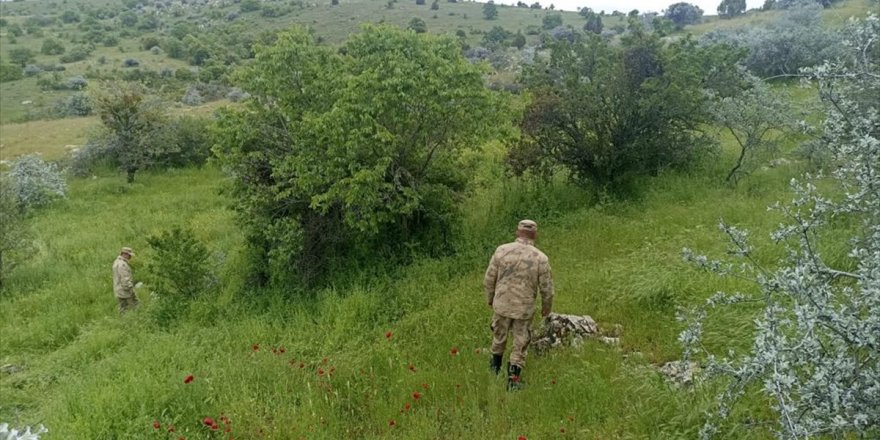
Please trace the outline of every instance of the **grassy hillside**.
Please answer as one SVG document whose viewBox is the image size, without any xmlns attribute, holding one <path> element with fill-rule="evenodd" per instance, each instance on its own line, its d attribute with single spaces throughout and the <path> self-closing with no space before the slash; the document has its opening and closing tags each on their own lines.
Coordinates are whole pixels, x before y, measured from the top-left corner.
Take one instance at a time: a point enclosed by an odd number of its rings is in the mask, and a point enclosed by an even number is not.
<svg viewBox="0 0 880 440">
<path fill-rule="evenodd" d="M 666 381 L 656 367 L 680 358 L 678 310 L 698 304 L 714 292 L 751 289 L 749 284 L 700 272 L 681 260 L 682 247 L 721 256 L 729 249 L 717 227 L 720 218 L 749 230 L 762 241 L 781 221 L 765 207 L 788 197 L 788 182 L 804 170 L 802 162 L 758 170 L 733 189 L 720 181 L 735 159 L 733 139 L 721 137 L 721 152 L 684 171 L 642 179 L 640 195 L 627 200 L 600 198 L 560 180 L 545 186 L 505 175 L 503 146 L 489 142 L 480 153 L 476 188 L 464 202 L 464 219 L 456 256 L 421 260 L 384 274 L 346 273 L 335 284 L 303 297 L 291 289 L 263 290 L 248 287 L 244 238 L 231 209 L 225 174 L 212 162 L 202 168 L 139 172 L 136 182 L 128 185 L 116 170 L 102 169 L 88 179 L 71 178 L 68 198 L 31 213 L 28 220 L 36 239 L 36 255 L 10 274 L 0 293 L 0 421 L 17 426 L 44 424 L 51 430 L 45 439 L 551 439 L 694 439 L 722 384 L 680 386 Z M 618 345 L 592 340 L 528 357 L 523 391 L 511 393 L 487 370 L 491 310 L 483 303 L 482 274 L 494 247 L 512 239 L 512 229 L 520 218 L 532 218 L 542 225 L 538 245 L 551 259 L 557 291 L 555 312 L 592 315 L 604 331 L 621 330 Z M 255 30 L 277 30 L 297 23 L 310 25 L 326 42 L 340 42 L 362 22 L 389 22 L 405 25 L 414 15 L 425 19 L 430 33 L 464 30 L 471 43 L 496 24 L 513 31 L 539 26 L 547 11 L 504 7 L 495 21 L 483 20 L 480 3 L 441 3 L 438 12 L 410 3 L 363 0 L 332 5 L 275 2 L 290 11 L 280 18 L 263 18 L 258 11 L 244 13 L 236 20 Z M 208 247 L 210 267 L 221 282 L 170 326 L 159 325 L 147 275 L 157 256 L 147 243 L 149 236 L 180 226 L 191 229 Z M 40 91 L 36 77 L 0 84 L 0 160 L 36 152 L 48 159 L 61 159 L 99 123 L 95 117 L 13 122 L 73 91 Z M 99 46 L 87 60 L 69 64 L 64 76 L 117 69 L 126 57 L 138 58 L 145 69 L 190 68 L 186 62 L 143 50 L 135 33 L 108 47 Z M 121 245 L 135 248 L 134 278 L 147 281 L 140 310 L 119 317 L 112 291 L 110 267 Z M 753 311 L 743 308 L 722 316 L 705 330 L 705 344 L 715 351 L 748 349 Z M 722 438 L 771 439 L 770 411 L 761 395 L 747 399 L 749 413 L 732 415 L 741 422 L 722 434 Z M 58 3 L 26 1 L 0 4 L 3 17 L 15 24 L 58 7 Z M 217 23 L 240 6 L 231 3 L 216 10 L 198 9 L 168 22 Z M 41 38 L 26 34 L 9 46 L 7 28 L 0 29 L 1 54 L 18 45 L 39 50 Z M 697 33 L 772 16 L 764 13 L 687 28 Z M 220 100 L 200 107 L 175 106 L 173 112 L 207 114 L 229 102 Z M 778 248 L 767 246 L 756 249 L 755 259 L 771 265 L 781 256 Z M 865 11 L 868 1 L 849 0 L 836 11 Z M 118 4 L 69 0 L 60 9 Z M 564 22 L 580 28 L 581 17 L 563 12 Z M 839 250 L 822 249 L 829 260 L 847 258 Z M 813 99 L 812 91 L 797 89 L 797 101 Z M 37 55 L 36 62 L 54 63 L 57 56 Z M 74 25 L 66 25 L 58 32 L 78 35 Z M 216 432 L 204 423 L 208 417 L 218 422 Z"/>
</svg>

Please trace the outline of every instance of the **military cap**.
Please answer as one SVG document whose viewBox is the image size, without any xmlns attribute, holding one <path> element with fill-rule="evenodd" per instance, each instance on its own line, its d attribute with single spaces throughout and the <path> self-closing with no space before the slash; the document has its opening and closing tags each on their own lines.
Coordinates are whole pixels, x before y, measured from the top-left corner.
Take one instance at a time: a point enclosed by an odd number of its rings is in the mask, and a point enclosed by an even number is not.
<svg viewBox="0 0 880 440">
<path fill-rule="evenodd" d="M 517 230 L 522 230 L 526 231 L 537 232 L 537 223 L 531 220 L 526 219 L 519 222 Z"/>
<path fill-rule="evenodd" d="M 135 254 L 131 248 L 129 247 L 124 247 L 121 249 L 121 253 L 126 253 L 132 256 L 135 256 Z"/>
</svg>

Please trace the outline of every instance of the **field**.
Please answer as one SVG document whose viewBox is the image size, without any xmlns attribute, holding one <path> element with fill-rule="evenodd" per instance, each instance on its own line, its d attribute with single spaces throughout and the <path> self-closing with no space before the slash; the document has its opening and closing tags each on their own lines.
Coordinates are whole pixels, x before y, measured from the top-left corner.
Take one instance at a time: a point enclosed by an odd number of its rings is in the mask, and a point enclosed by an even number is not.
<svg viewBox="0 0 880 440">
<path fill-rule="evenodd" d="M 715 292 L 753 289 L 749 283 L 704 273 L 681 259 L 684 246 L 712 256 L 724 256 L 729 247 L 718 227 L 720 219 L 748 230 L 764 242 L 781 219 L 766 206 L 790 199 L 789 182 L 808 168 L 792 154 L 793 141 L 779 154 L 792 161 L 776 167 L 761 167 L 734 187 L 722 182 L 736 155 L 734 139 L 721 135 L 719 152 L 684 170 L 642 178 L 638 194 L 630 198 L 602 197 L 560 178 L 547 185 L 506 175 L 503 146 L 491 141 L 479 152 L 478 184 L 463 203 L 464 218 L 455 256 L 422 259 L 380 274 L 367 270 L 341 274 L 337 282 L 305 295 L 294 289 L 249 288 L 245 237 L 235 218 L 227 175 L 213 159 L 203 167 L 140 172 L 132 185 L 115 169 L 101 168 L 88 178 L 69 178 L 68 198 L 32 212 L 27 219 L 36 239 L 36 254 L 9 274 L 0 292 L 0 419 L 15 426 L 45 424 L 48 439 L 618 439 L 694 439 L 723 384 L 712 381 L 680 386 L 657 372 L 660 365 L 681 359 L 679 311 L 696 306 Z M 517 221 L 531 217 L 541 225 L 538 246 L 550 257 L 557 291 L 554 312 L 592 316 L 606 335 L 620 334 L 616 344 L 593 339 L 529 356 L 523 391 L 505 392 L 505 378 L 488 373 L 491 311 L 482 298 L 482 276 L 495 246 L 510 240 Z M 144 279 L 157 257 L 147 238 L 176 227 L 186 227 L 208 246 L 210 268 L 220 281 L 212 291 L 195 301 L 169 326 L 154 319 L 157 304 L 148 284 L 139 290 L 141 309 L 119 316 L 113 296 L 110 267 L 121 246 L 132 246 L 134 279 Z M 296 23 L 309 25 L 329 43 L 338 43 L 363 22 L 405 24 L 414 16 L 425 19 L 430 32 L 464 30 L 474 43 L 496 23 L 514 31 L 540 25 L 545 11 L 502 7 L 497 22 L 482 19 L 480 3 L 442 3 L 438 11 L 408 3 L 362 0 L 304 7 L 278 19 L 243 14 L 245 26 L 281 29 Z M 48 106 L 71 91 L 40 91 L 35 77 L 0 84 L 0 160 L 36 153 L 48 160 L 63 160 L 101 124 L 97 117 L 28 119 L 31 106 Z M 187 68 L 187 63 L 145 51 L 133 37 L 113 47 L 99 47 L 88 60 L 70 64 L 65 76 L 112 68 L 131 56 L 142 60 L 144 68 Z M 739 351 L 749 348 L 754 309 L 744 308 L 720 316 L 706 331 L 706 349 Z M 770 410 L 763 396 L 754 394 L 734 415 L 750 422 L 731 426 L 721 438 L 773 439 Z M 2 14 L 13 21 L 44 11 L 42 1 L 3 3 Z M 759 25 L 773 12 L 726 21 L 711 21 L 685 29 L 696 34 L 746 21 Z M 219 100 L 199 106 L 172 105 L 172 113 L 207 116 L 232 102 Z M 826 12 L 828 23 L 840 23 L 835 17 L 867 10 L 868 1 L 854 0 Z M 772 266 L 782 255 L 782 249 L 769 245 L 755 249 L 756 260 Z M 782 83 L 804 107 L 815 98 L 813 91 Z M 832 246 L 823 250 L 832 262 L 847 259 L 842 250 Z M 583 19 L 575 13 L 563 13 L 564 22 L 579 27 Z M 25 35 L 16 44 L 38 49 L 37 40 Z M 55 62 L 40 54 L 36 62 Z M 99 55 L 110 67 L 98 67 Z"/>
</svg>

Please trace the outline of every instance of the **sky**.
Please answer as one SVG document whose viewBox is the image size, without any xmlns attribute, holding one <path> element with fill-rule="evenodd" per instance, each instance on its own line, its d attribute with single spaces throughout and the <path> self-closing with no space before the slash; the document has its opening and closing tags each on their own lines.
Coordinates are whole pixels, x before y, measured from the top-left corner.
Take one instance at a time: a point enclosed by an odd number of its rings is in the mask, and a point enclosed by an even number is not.
<svg viewBox="0 0 880 440">
<path fill-rule="evenodd" d="M 637 8 L 640 12 L 660 12 L 672 4 L 682 1 L 697 5 L 704 11 L 704 15 L 717 15 L 717 7 L 721 0 L 598 0 L 538 0 L 545 8 L 552 3 L 556 9 L 575 11 L 582 7 L 588 7 L 597 12 L 604 10 L 609 14 L 616 9 L 625 13 Z M 746 0 L 748 9 L 757 8 L 763 6 L 764 0 Z M 500 4 L 516 4 L 517 0 L 494 0 Z M 531 5 L 535 0 L 521 0 Z"/>
</svg>

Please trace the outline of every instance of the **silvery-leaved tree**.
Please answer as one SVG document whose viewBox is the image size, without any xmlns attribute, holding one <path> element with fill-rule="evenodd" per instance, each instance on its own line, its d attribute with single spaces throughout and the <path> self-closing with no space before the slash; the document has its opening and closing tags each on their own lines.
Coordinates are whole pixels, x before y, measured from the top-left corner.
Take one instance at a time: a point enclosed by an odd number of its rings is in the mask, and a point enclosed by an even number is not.
<svg viewBox="0 0 880 440">
<path fill-rule="evenodd" d="M 731 240 L 733 253 L 742 262 L 714 261 L 685 249 L 685 258 L 710 271 L 751 279 L 757 287 L 751 292 L 715 294 L 706 305 L 682 318 L 691 321 L 680 337 L 685 346 L 685 357 L 705 356 L 708 373 L 728 378 L 726 390 L 719 396 L 718 407 L 700 433 L 705 439 L 731 428 L 733 409 L 748 411 L 741 398 L 756 391 L 766 396 L 776 415 L 769 424 L 779 439 L 834 438 L 878 438 L 880 434 L 880 62 L 880 21 L 875 14 L 860 21 L 851 21 L 847 28 L 847 58 L 801 71 L 805 81 L 817 86 L 826 116 L 819 138 L 835 162 L 827 176 L 807 176 L 791 184 L 795 197 L 790 203 L 772 206 L 787 219 L 772 235 L 772 241 L 786 249 L 785 257 L 773 268 L 762 267 L 753 256 L 753 249 L 744 231 L 722 223 L 721 227 Z M 701 345 L 702 328 L 713 309 L 723 306 L 744 307 L 746 303 L 760 305 L 761 312 L 754 320 L 754 339 L 746 353 L 715 357 Z M 846 246 L 845 258 L 822 251 Z M 839 237 L 844 230 L 849 239 L 842 242 Z M 761 419 L 761 414 L 750 414 L 750 420 Z"/>
</svg>

